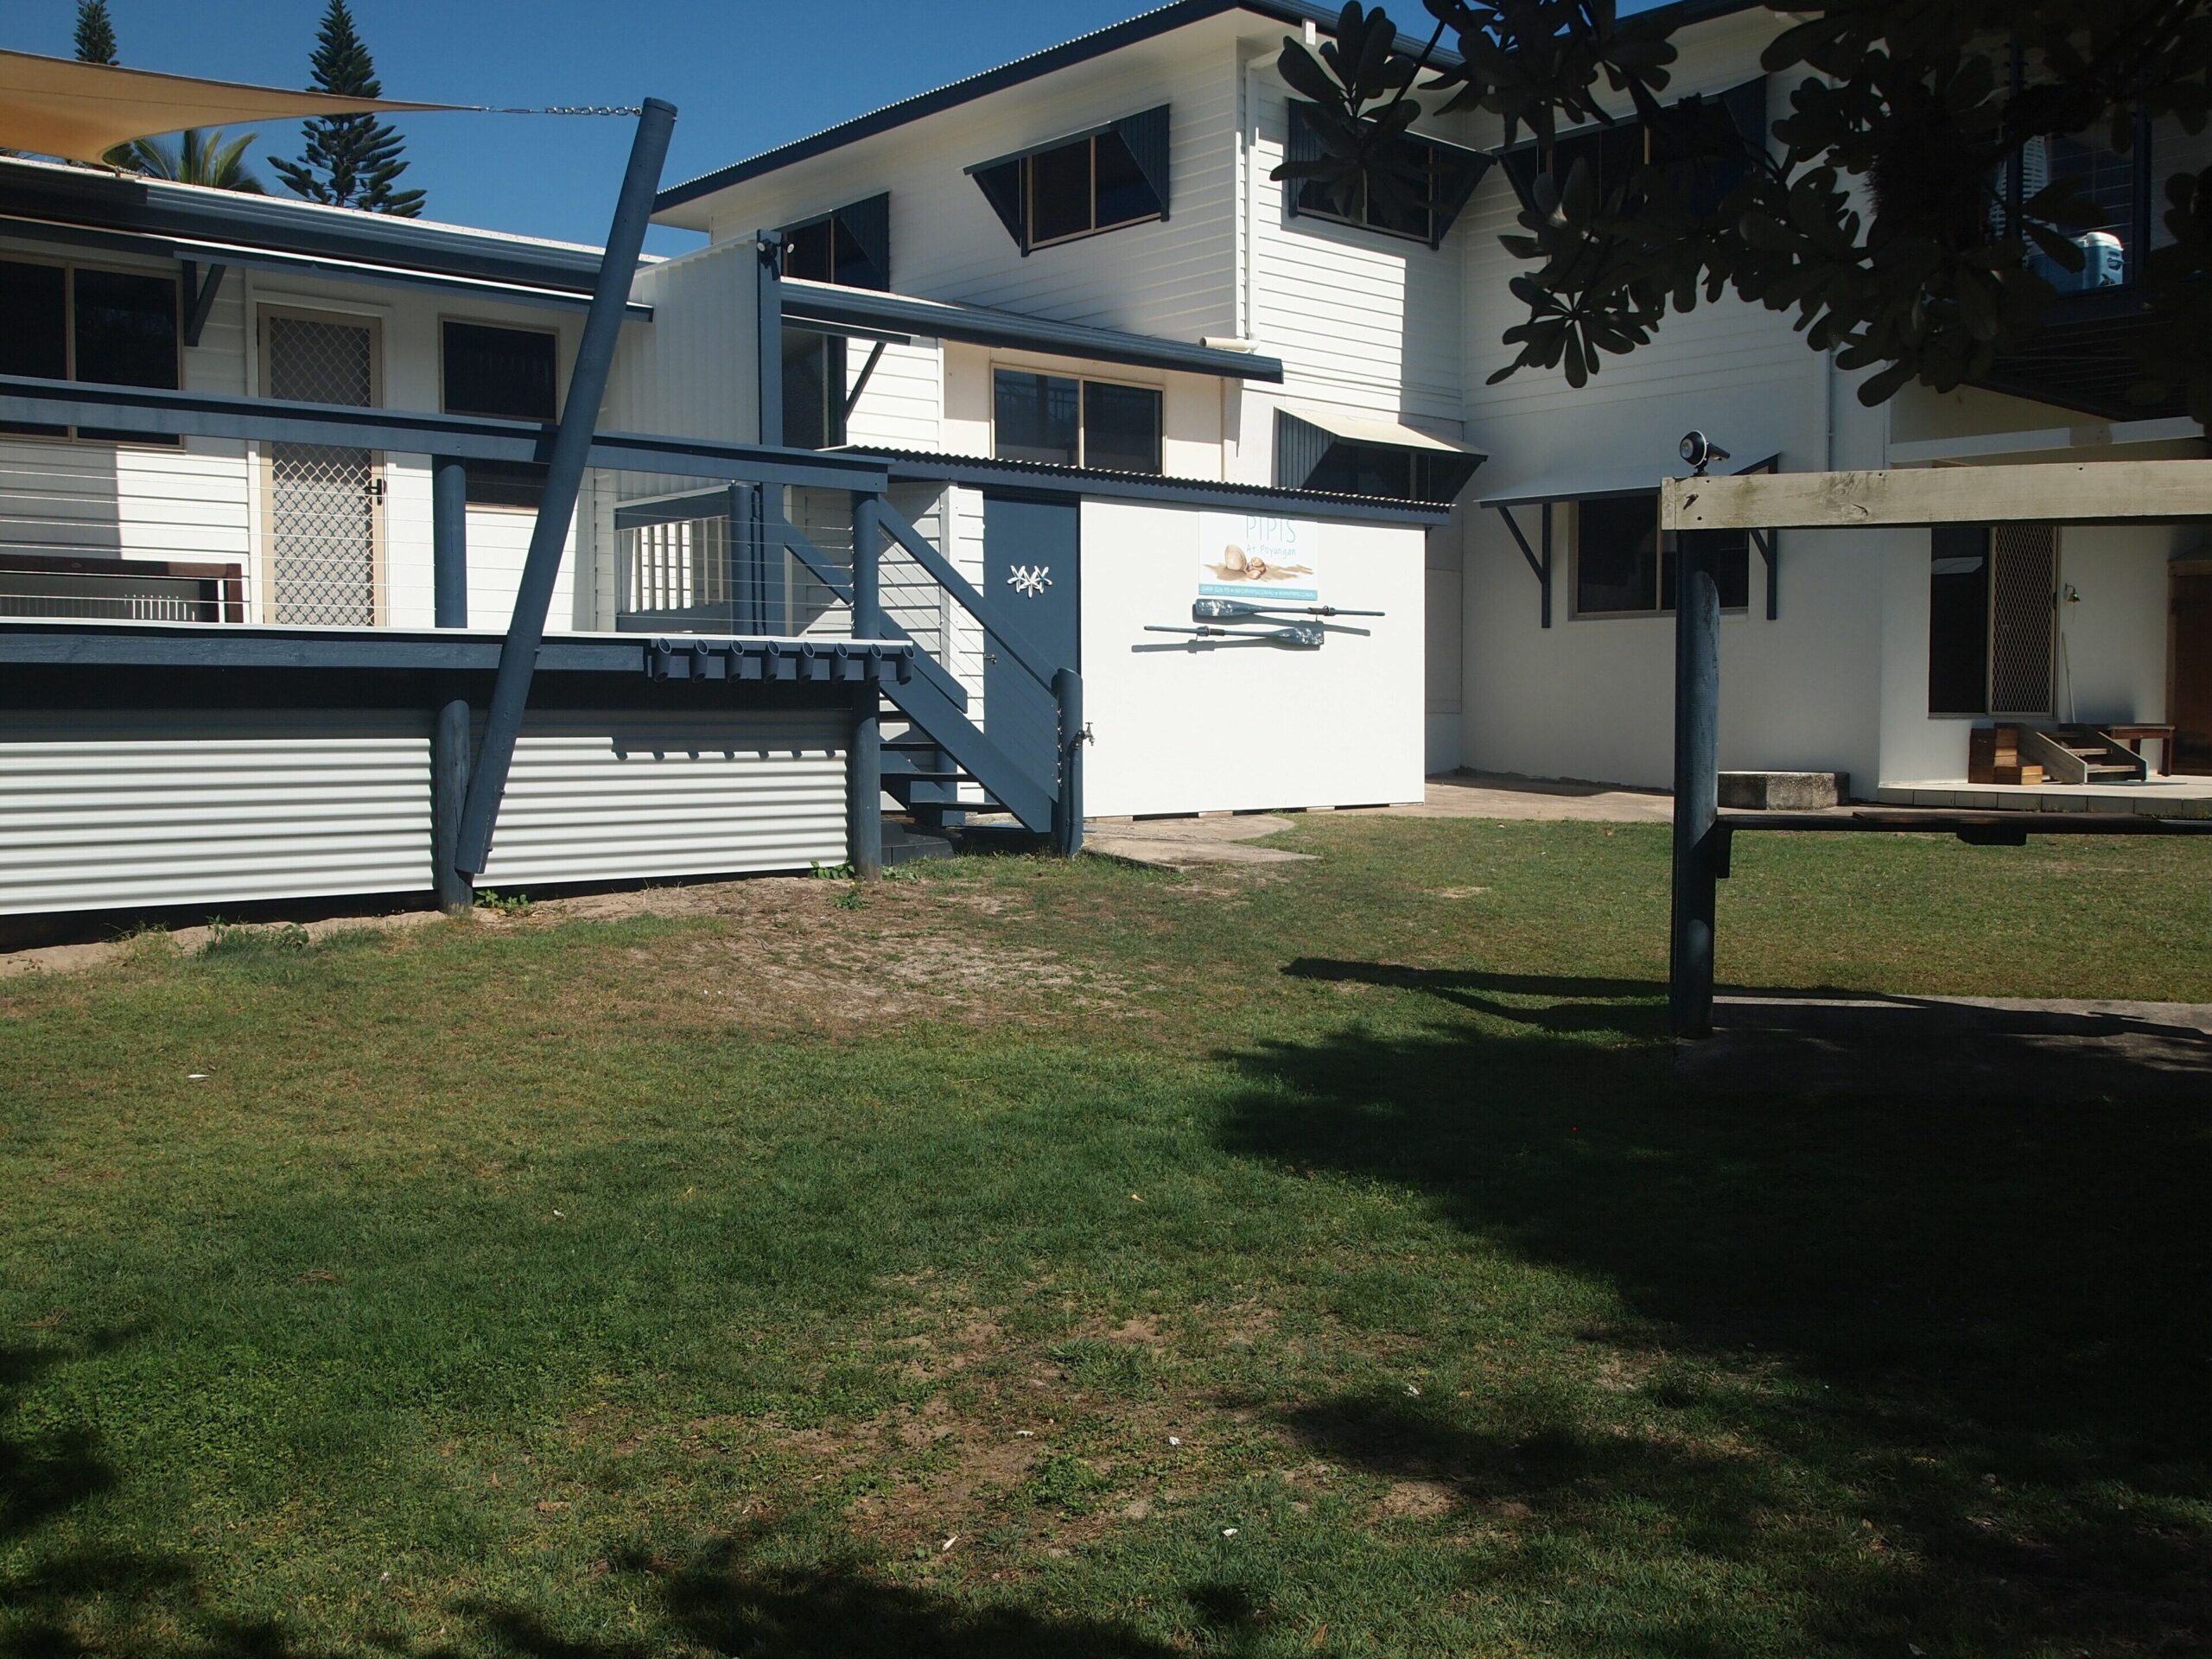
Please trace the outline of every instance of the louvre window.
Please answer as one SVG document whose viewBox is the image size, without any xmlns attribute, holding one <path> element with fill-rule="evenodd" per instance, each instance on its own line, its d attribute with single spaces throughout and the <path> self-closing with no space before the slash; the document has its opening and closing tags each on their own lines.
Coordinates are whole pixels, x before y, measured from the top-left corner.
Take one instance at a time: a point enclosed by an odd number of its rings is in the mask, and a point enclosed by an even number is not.
<svg viewBox="0 0 2212 1659">
<path fill-rule="evenodd" d="M 551 332 L 448 321 L 442 330 L 442 377 L 446 412 L 549 423 L 557 418 L 556 337 Z M 470 505 L 535 510 L 542 500 L 545 468 L 537 463 L 471 461 L 467 463 L 467 499 Z"/>
<path fill-rule="evenodd" d="M 179 385 L 181 337 L 177 282 L 168 276 L 0 260 L 0 373 L 174 391 Z M 181 440 L 92 428 L 78 428 L 73 435 L 83 439 L 174 445 Z M 65 438 L 73 433 L 67 425 L 8 423 L 0 432 Z"/>
<path fill-rule="evenodd" d="M 1660 531 L 1656 492 L 1630 496 L 1580 501 L 1575 505 L 1573 608 L 1577 616 L 1671 614 L 1676 604 L 1676 562 L 1674 548 Z M 1714 571 L 1722 610 L 1744 610 L 1749 606 L 1749 537 L 1741 531 L 1718 533 Z"/>
<path fill-rule="evenodd" d="M 998 458 L 1125 472 L 1157 474 L 1161 471 L 1161 394 L 1157 389 L 1019 371 L 999 370 L 995 378 L 995 454 Z"/>
<path fill-rule="evenodd" d="M 888 291 L 890 285 L 888 234 L 888 194 L 883 194 L 785 228 L 784 276 L 843 286 Z"/>
<path fill-rule="evenodd" d="M 1399 139 L 1365 178 L 1353 181 L 1346 196 L 1319 179 L 1292 180 L 1286 183 L 1287 210 L 1292 216 L 1320 219 L 1440 245 L 1491 164 L 1482 154 L 1439 141 L 1407 135 Z M 1325 152 L 1310 104 L 1294 102 L 1290 106 L 1286 157 L 1294 162 L 1319 160 Z"/>
<path fill-rule="evenodd" d="M 1024 254 L 1044 246 L 1169 216 L 1167 107 L 1163 105 L 1053 143 L 971 167 L 967 170 Z"/>
</svg>

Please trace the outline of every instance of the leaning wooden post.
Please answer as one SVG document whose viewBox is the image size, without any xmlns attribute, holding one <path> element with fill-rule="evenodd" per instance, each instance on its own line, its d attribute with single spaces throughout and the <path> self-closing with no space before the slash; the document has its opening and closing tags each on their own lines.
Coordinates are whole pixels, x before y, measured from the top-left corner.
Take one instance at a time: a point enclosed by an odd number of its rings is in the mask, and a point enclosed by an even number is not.
<svg viewBox="0 0 2212 1659">
<path fill-rule="evenodd" d="M 880 694 L 873 678 L 863 680 L 849 750 L 849 856 L 858 879 L 876 880 L 882 869 L 881 769 L 880 720 Z M 881 543 L 877 495 L 855 491 L 852 497 L 853 543 L 851 631 L 855 641 L 878 641 L 885 636 L 880 595 L 880 560 Z"/>
<path fill-rule="evenodd" d="M 461 824 L 471 769 L 471 709 L 460 683 L 450 682 L 434 709 L 431 744 L 434 893 L 439 907 L 448 913 L 463 913 L 474 906 L 474 885 L 458 864 Z M 465 463 L 455 458 L 441 456 L 433 460 L 434 624 L 440 628 L 462 628 L 467 626 L 467 590 Z"/>
<path fill-rule="evenodd" d="M 644 104 L 559 422 L 552 436 L 539 506 L 490 697 L 482 745 L 471 774 L 461 830 L 458 867 L 474 875 L 485 868 L 566 543 L 677 111 L 663 100 L 646 99 Z"/>
<path fill-rule="evenodd" d="M 1670 1027 L 1677 1038 L 1701 1039 L 1711 1033 L 1714 978 L 1714 931 L 1717 870 L 1719 603 L 1709 533 L 1687 531 L 1677 536 L 1673 866 L 1669 996 Z"/>
<path fill-rule="evenodd" d="M 1072 857 L 1083 849 L 1084 814 L 1082 767 L 1083 748 L 1088 738 L 1084 721 L 1082 679 L 1077 671 L 1064 666 L 1055 671 L 1052 688 L 1057 706 L 1059 759 L 1058 791 L 1053 805 L 1053 836 L 1056 851 L 1062 856 Z"/>
</svg>

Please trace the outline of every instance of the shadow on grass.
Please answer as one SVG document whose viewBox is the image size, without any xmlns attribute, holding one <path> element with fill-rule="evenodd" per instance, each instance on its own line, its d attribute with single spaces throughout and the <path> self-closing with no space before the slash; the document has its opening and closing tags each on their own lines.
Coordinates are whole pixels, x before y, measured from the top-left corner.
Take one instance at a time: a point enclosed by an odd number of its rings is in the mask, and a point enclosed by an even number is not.
<svg viewBox="0 0 2212 1659">
<path fill-rule="evenodd" d="M 1321 1042 L 1270 1042 L 1230 1055 L 1247 1079 L 1224 1130 L 1230 1149 L 1303 1170 L 1330 1169 L 1414 1190 L 1469 1235 L 1608 1288 L 1622 1316 L 1587 1333 L 1589 1371 L 1610 1361 L 1635 1402 L 1558 1388 L 1517 1404 L 1352 1394 L 1290 1408 L 1284 1427 L 1325 1457 L 1442 1487 L 1475 1513 L 1504 1505 L 1525 1531 L 1637 1555 L 1732 1560 L 1757 1569 L 1807 1648 L 1945 1637 L 1980 1650 L 2165 1650 L 2212 1637 L 2212 1236 L 2200 1213 L 2212 1182 L 2212 1122 L 2202 1106 L 2128 1102 L 2128 1062 L 2115 1057 L 2098 1104 L 2044 1104 L 1999 1098 L 1807 1103 L 1777 1073 L 1763 1099 L 1715 1102 L 1678 1084 L 1651 986 L 1302 961 L 1289 974 L 1385 983 L 1487 1018 L 1441 1017 L 1411 1037 L 1349 1029 Z M 1676 1625 L 1612 1649 L 1649 1654 L 1731 1650 L 1724 1626 Z M 1507 1592 L 1554 1594 L 1532 1550 Z"/>
<path fill-rule="evenodd" d="M 487 1605 L 464 1610 L 493 1649 L 534 1659 L 647 1659 L 671 1649 L 791 1659 L 1026 1659 L 1042 1654 L 1085 1656 L 1089 1659 L 1165 1659 L 1176 1650 L 1110 1622 L 962 1601 L 944 1593 L 883 1582 L 851 1560 L 763 1567 L 753 1559 L 779 1548 L 773 1528 L 762 1526 L 708 1546 L 678 1564 L 645 1553 L 616 1557 L 612 1580 L 652 1612 L 655 1633 L 645 1640 L 572 1638 L 527 1609 Z"/>
</svg>

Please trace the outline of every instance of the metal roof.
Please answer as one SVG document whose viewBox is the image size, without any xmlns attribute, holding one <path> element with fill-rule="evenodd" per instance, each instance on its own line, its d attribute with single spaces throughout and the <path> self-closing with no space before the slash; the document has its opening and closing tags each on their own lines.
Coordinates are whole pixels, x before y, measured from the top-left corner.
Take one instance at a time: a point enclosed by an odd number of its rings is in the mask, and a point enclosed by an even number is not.
<svg viewBox="0 0 2212 1659">
<path fill-rule="evenodd" d="M 1340 10 L 1316 0 L 1174 0 L 1173 3 L 891 105 L 668 188 L 655 200 L 656 216 L 707 195 L 827 152 L 1224 13 L 1241 10 L 1294 28 L 1308 22 L 1333 35 Z M 1758 8 L 1763 0 L 1674 0 L 1642 15 L 1669 14 L 1679 27 Z M 1402 32 L 1397 40 L 1401 50 L 1419 51 L 1427 41 Z M 1457 66 L 1461 59 L 1440 47 L 1431 60 L 1440 67 Z"/>
<path fill-rule="evenodd" d="M 785 277 L 780 284 L 785 321 L 850 328 L 872 335 L 918 336 L 1021 349 L 1083 359 L 1277 383 L 1285 378 L 1280 359 L 1091 325 L 1053 321 L 997 309 Z"/>
<path fill-rule="evenodd" d="M 0 217 L 28 236 L 56 227 L 129 235 L 176 243 L 218 244 L 242 251 L 315 261 L 359 275 L 435 276 L 588 301 L 602 259 L 598 248 L 275 197 L 250 194 L 12 157 L 0 160 Z M 219 261 L 219 254 L 180 250 L 187 257 Z"/>
<path fill-rule="evenodd" d="M 1075 467 L 1051 463 L 874 447 L 857 447 L 830 453 L 887 461 L 893 481 L 950 482 L 985 487 L 999 486 L 1034 493 L 1096 498 L 1156 500 L 1169 504 L 1351 521 L 1435 525 L 1449 521 L 1450 505 L 1340 494 L 1326 492 Z"/>
</svg>

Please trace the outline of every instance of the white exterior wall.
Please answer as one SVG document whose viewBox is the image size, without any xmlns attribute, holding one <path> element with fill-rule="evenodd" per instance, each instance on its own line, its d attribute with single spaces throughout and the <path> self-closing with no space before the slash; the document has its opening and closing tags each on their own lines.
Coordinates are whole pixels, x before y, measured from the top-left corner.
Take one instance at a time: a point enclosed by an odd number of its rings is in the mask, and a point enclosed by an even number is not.
<svg viewBox="0 0 2212 1659">
<path fill-rule="evenodd" d="M 1330 633 L 1319 650 L 1178 647 L 1170 637 L 1143 632 L 1146 624 L 1187 622 L 1198 578 L 1199 510 L 1089 500 L 1082 507 L 1081 670 L 1094 741 L 1085 752 L 1085 810 L 1096 816 L 1370 804 L 1421 798 L 1423 534 L 1420 528 L 1332 523 L 1303 524 L 1300 546 L 1313 544 L 1324 602 L 1386 613 L 1357 621 L 1370 634 Z"/>
<path fill-rule="evenodd" d="M 632 283 L 632 298 L 655 308 L 651 324 L 626 324 L 612 372 L 601 424 L 607 429 L 736 443 L 758 442 L 757 269 L 750 239 L 709 247 L 644 268 Z"/>
</svg>

